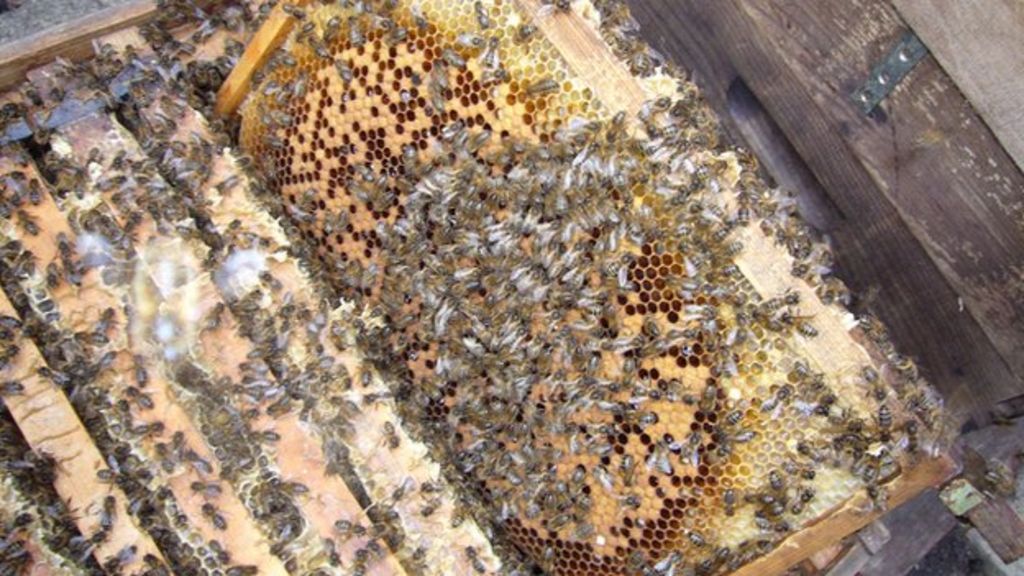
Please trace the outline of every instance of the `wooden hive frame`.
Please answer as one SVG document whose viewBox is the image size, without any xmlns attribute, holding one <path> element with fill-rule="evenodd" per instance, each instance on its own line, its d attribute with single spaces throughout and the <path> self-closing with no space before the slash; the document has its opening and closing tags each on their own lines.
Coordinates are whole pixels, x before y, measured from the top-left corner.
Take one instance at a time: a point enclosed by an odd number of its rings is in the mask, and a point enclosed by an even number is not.
<svg viewBox="0 0 1024 576">
<path fill-rule="evenodd" d="M 745 248 L 736 261 L 745 276 L 762 296 L 796 290 L 801 296 L 801 309 L 813 317 L 820 333 L 818 338 L 802 340 L 798 350 L 822 369 L 838 372 L 858 366 L 878 364 L 882 356 L 858 326 L 849 324 L 848 312 L 838 306 L 823 304 L 810 285 L 789 275 L 793 260 L 786 250 L 760 228 L 753 226 L 742 229 L 738 236 Z M 575 73 L 612 112 L 622 111 L 635 116 L 648 98 L 643 87 L 614 54 L 592 25 L 574 12 L 554 19 L 541 14 L 550 7 L 537 0 L 516 0 L 515 4 L 522 13 L 529 15 Z M 811 525 L 786 539 L 780 547 L 742 568 L 738 574 L 781 573 L 800 561 L 867 525 L 884 512 L 873 509 L 868 495 L 858 494 Z M 288 19 L 279 14 L 257 33 L 236 70 L 223 86 L 218 97 L 218 111 L 223 114 L 233 113 L 245 97 L 249 86 L 249 77 L 284 40 L 290 30 Z M 940 485 L 960 469 L 950 456 L 942 454 L 933 460 L 927 460 L 901 475 L 890 487 L 890 503 L 898 506 L 928 488 Z"/>
<path fill-rule="evenodd" d="M 737 262 L 744 274 L 761 294 L 776 294 L 791 289 L 801 292 L 803 308 L 815 315 L 820 338 L 804 340 L 803 353 L 821 366 L 842 365 L 857 366 L 876 363 L 878 355 L 858 328 L 849 329 L 841 309 L 823 304 L 809 285 L 787 275 L 793 259 L 758 227 L 747 227 L 741 234 L 746 249 Z M 556 19 L 537 18 L 541 32 L 547 37 L 579 76 L 608 107 L 632 113 L 638 112 L 645 99 L 644 90 L 619 61 L 591 25 L 575 14 Z M 871 509 L 867 496 L 858 495 L 811 526 L 790 537 L 777 549 L 743 568 L 741 574 L 781 573 L 800 560 L 866 525 L 882 512 Z M 892 505 L 897 505 L 929 487 L 937 486 L 956 472 L 956 465 L 947 455 L 924 461 L 898 478 L 890 488 Z M 89 31 L 88 35 L 102 36 L 120 27 L 129 27 L 154 16 L 154 5 L 150 2 L 139 2 L 119 14 L 128 17 L 117 22 L 108 22 Z M 220 102 L 226 102 L 220 109 L 225 112 L 231 111 L 244 94 L 248 84 L 245 80 L 238 83 L 229 78 Z M 81 37 L 76 37 L 49 44 L 44 59 L 64 53 L 81 56 Z M 253 54 L 247 53 L 239 70 L 253 72 L 259 65 L 246 67 L 244 63 L 265 54 L 275 43 L 271 41 L 264 44 L 250 43 L 258 47 Z M 285 30 L 272 16 L 267 28 L 256 36 L 280 39 Z M 536 0 L 517 0 L 516 4 L 524 13 L 536 15 L 542 5 Z M 6 57 L 0 54 L 0 62 L 24 62 L 26 68 L 41 62 L 32 58 L 11 58 L 9 51 Z M 39 444 L 36 435 L 25 434 L 31 444 Z M 8 88 L 14 77 L 0 76 Z M 73 50 L 63 53 L 61 46 Z"/>
</svg>

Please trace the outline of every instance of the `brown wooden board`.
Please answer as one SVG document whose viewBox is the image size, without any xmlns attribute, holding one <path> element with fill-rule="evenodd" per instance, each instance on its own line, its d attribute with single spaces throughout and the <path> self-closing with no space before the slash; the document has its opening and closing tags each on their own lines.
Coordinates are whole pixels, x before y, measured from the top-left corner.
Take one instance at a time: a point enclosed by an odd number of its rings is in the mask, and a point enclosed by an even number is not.
<svg viewBox="0 0 1024 576">
<path fill-rule="evenodd" d="M 729 56 L 725 64 L 716 58 L 696 58 L 704 76 L 718 79 L 708 90 L 712 104 L 728 92 L 723 77 L 733 68 L 765 107 L 826 190 L 843 218 L 829 233 L 837 252 L 840 274 L 886 322 L 900 349 L 921 361 L 929 377 L 961 416 L 985 420 L 991 404 L 1020 393 L 1024 338 L 1020 325 L 1019 273 L 1024 244 L 1018 219 L 1024 179 L 933 58 L 924 60 L 872 118 L 862 116 L 848 96 L 904 30 L 891 6 L 876 0 L 801 2 L 734 0 L 710 3 L 687 0 L 682 2 L 632 2 L 638 19 L 658 48 L 674 56 L 716 51 Z"/>
<path fill-rule="evenodd" d="M 1024 521 L 1010 503 L 1004 499 L 989 499 L 968 511 L 967 517 L 1004 563 L 1009 564 L 1013 563 L 1024 556 Z"/>
<path fill-rule="evenodd" d="M 1024 60 L 1024 4 L 1016 0 L 989 0 L 983 3 L 954 0 L 892 0 L 895 6 L 958 86 L 962 90 L 1019 167 L 1024 169 Z"/>
<path fill-rule="evenodd" d="M 90 58 L 93 54 L 92 40 L 120 30 L 144 24 L 157 18 L 160 14 L 156 0 L 133 0 L 125 4 L 108 8 L 48 29 L 19 40 L 0 46 L 0 91 L 12 90 L 24 80 L 27 72 L 34 68 L 48 63 L 59 57 L 74 61 Z M 199 0 L 198 6 L 213 6 L 221 0 Z"/>
<path fill-rule="evenodd" d="M 896 510 L 882 518 L 891 536 L 890 540 L 862 566 L 860 572 L 865 576 L 897 576 L 907 572 L 952 529 L 957 525 L 956 519 L 943 504 L 934 490 L 928 490 Z"/>
</svg>

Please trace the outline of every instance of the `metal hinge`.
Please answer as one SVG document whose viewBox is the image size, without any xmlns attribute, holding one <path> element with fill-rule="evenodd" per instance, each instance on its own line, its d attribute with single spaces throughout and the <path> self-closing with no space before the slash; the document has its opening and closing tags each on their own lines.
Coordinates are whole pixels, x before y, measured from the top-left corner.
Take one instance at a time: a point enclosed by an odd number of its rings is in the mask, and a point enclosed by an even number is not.
<svg viewBox="0 0 1024 576">
<path fill-rule="evenodd" d="M 851 95 L 853 102 L 861 109 L 864 114 L 870 114 L 895 88 L 902 80 L 928 52 L 927 48 L 913 32 L 907 32 L 885 57 L 882 61 L 873 68 L 866 82 Z"/>
</svg>

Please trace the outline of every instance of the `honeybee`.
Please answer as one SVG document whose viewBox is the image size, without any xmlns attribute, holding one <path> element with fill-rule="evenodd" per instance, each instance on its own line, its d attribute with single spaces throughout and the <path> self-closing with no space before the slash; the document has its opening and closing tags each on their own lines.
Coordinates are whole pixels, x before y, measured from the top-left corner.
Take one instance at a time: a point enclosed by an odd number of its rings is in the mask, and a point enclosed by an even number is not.
<svg viewBox="0 0 1024 576">
<path fill-rule="evenodd" d="M 383 441 L 388 448 L 392 450 L 397 449 L 400 445 L 400 437 L 398 436 L 396 428 L 394 424 L 390 422 L 385 422 L 383 426 Z"/>
</svg>

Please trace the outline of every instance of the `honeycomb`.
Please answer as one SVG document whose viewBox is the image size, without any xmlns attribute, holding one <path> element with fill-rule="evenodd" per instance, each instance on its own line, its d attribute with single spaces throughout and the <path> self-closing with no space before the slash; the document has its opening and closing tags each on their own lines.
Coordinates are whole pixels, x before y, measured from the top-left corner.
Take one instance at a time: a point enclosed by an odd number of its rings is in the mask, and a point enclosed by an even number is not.
<svg viewBox="0 0 1024 576">
<path fill-rule="evenodd" d="M 748 159 L 715 147 L 708 113 L 690 85 L 681 82 L 677 94 L 650 102 L 639 115 L 645 135 L 603 105 L 573 74 L 558 52 L 513 3 L 500 0 L 460 3 L 433 0 L 377 6 L 288 8 L 298 21 L 290 41 L 272 57 L 242 111 L 241 144 L 259 163 L 336 289 L 363 311 L 361 346 L 393 383 L 407 423 L 448 458 L 454 479 L 481 501 L 483 513 L 529 560 L 552 574 L 670 573 L 686 566 L 701 574 L 728 572 L 752 560 L 864 489 L 884 508 L 887 485 L 924 450 L 919 436 L 930 421 L 920 392 L 872 366 L 822 367 L 801 356 L 800 343 L 818 336 L 814 318 L 802 314 L 798 293 L 759 294 L 736 266 L 737 230 L 757 224 L 770 231 L 783 208 L 758 180 Z M 552 3 L 541 17 L 558 18 L 564 7 Z"/>
</svg>

